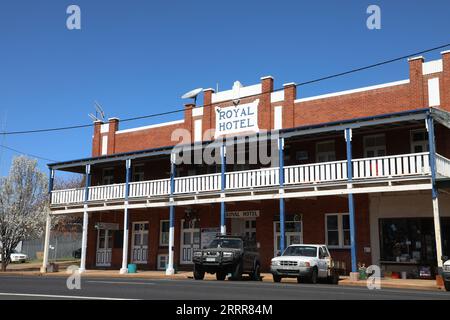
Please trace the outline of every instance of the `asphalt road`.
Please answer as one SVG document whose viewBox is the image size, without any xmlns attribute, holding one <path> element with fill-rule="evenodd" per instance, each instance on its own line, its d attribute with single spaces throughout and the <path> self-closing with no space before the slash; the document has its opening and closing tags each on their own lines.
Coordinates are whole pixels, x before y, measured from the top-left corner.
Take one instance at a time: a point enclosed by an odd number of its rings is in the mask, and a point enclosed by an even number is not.
<svg viewBox="0 0 450 320">
<path fill-rule="evenodd" d="M 315 285 L 307 284 L 258 282 L 246 281 L 237 282 L 231 281 L 221 281 L 169 280 L 164 279 L 158 280 L 139 279 L 81 278 L 81 289 L 68 290 L 66 283 L 67 279 L 62 277 L 0 276 L 0 299 L 74 299 L 78 300 L 95 299 L 107 300 L 122 299 L 144 299 L 155 300 L 159 299 L 168 300 L 178 299 L 183 300 L 249 300 L 332 299 L 355 299 L 362 300 L 385 299 L 391 300 L 402 299 L 424 299 L 439 300 L 443 299 L 450 300 L 450 292 L 409 290 L 401 289 L 392 289 L 370 290 L 363 287 L 355 287 L 320 284 Z"/>
</svg>

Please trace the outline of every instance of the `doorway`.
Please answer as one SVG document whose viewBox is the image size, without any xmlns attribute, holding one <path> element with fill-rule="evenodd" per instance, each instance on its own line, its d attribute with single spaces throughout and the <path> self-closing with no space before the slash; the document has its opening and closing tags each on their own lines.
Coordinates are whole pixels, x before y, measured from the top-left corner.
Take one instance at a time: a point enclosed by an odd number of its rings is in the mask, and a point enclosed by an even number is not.
<svg viewBox="0 0 450 320">
<path fill-rule="evenodd" d="M 192 264 L 192 254 L 194 249 L 200 249 L 200 234 L 199 221 L 196 219 L 188 220 L 182 219 L 181 224 L 181 228 L 180 251 L 180 264 Z"/>
<path fill-rule="evenodd" d="M 143 222 L 133 222 L 132 248 L 132 255 L 131 259 L 133 263 L 140 264 L 147 264 L 148 250 L 149 224 L 148 220 Z"/>
<path fill-rule="evenodd" d="M 112 234 L 113 230 L 105 229 L 98 229 L 97 233 L 97 241 L 96 262 L 96 266 L 101 267 L 107 267 L 111 266 L 112 246 L 113 245 L 112 240 Z"/>
</svg>

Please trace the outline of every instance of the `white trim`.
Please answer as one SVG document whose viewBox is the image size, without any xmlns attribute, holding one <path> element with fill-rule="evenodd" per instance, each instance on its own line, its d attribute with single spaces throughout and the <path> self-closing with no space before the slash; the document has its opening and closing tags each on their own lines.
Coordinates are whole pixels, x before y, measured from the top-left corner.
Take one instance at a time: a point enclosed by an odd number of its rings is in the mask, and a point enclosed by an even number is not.
<svg viewBox="0 0 450 320">
<path fill-rule="evenodd" d="M 243 86 L 239 88 L 239 99 L 260 94 L 261 94 L 262 90 L 262 86 L 261 84 L 257 84 L 255 85 L 247 86 Z M 232 89 L 230 90 L 214 93 L 212 94 L 211 101 L 213 103 L 230 100 L 236 99 L 235 94 L 235 90 Z"/>
<path fill-rule="evenodd" d="M 274 108 L 274 130 L 279 130 L 283 128 L 282 121 L 282 111 L 283 107 L 281 106 L 277 106 L 275 107 Z"/>
<path fill-rule="evenodd" d="M 420 59 L 424 60 L 424 57 L 422 56 L 418 56 L 414 57 L 408 58 L 408 61 L 411 61 Z"/>
<path fill-rule="evenodd" d="M 270 76 L 265 76 L 260 78 L 260 80 L 271 79 L 273 80 L 274 79 L 273 76 L 268 75 Z"/>
<path fill-rule="evenodd" d="M 441 72 L 443 71 L 443 63 L 442 59 L 438 59 L 440 60 L 435 60 L 424 63 L 423 63 L 422 67 L 422 71 L 423 75 L 426 75 Z"/>
<path fill-rule="evenodd" d="M 195 107 L 191 109 L 192 113 L 192 117 L 202 116 L 203 114 L 203 107 Z"/>
<path fill-rule="evenodd" d="M 284 90 L 278 90 L 280 91 L 275 91 L 271 93 L 271 101 L 272 103 L 277 102 L 284 101 Z"/>
<path fill-rule="evenodd" d="M 343 220 L 343 216 L 348 215 L 346 216 L 350 216 L 348 212 L 345 212 L 341 213 L 326 213 L 325 216 L 325 243 L 329 249 L 348 249 L 352 246 L 348 245 L 344 245 L 344 237 Z M 329 245 L 328 242 L 328 233 L 327 218 L 330 216 L 337 216 L 338 219 L 337 222 L 338 239 L 339 245 Z"/>
<path fill-rule="evenodd" d="M 448 50 L 440 52 L 441 55 L 445 54 L 450 53 L 450 50 Z"/>
<path fill-rule="evenodd" d="M 107 154 L 108 142 L 108 135 L 103 135 L 102 138 L 102 146 L 101 155 L 105 155 Z"/>
<path fill-rule="evenodd" d="M 435 107 L 440 106 L 440 95 L 439 78 L 435 77 L 437 78 L 428 79 L 428 90 L 429 106 L 431 107 Z"/>
<path fill-rule="evenodd" d="M 198 142 L 202 141 L 202 119 L 198 119 L 194 121 L 194 142 Z"/>
<path fill-rule="evenodd" d="M 291 82 L 283 84 L 283 87 L 292 86 L 296 86 L 296 83 L 294 82 Z"/>
<path fill-rule="evenodd" d="M 156 124 L 145 126 L 128 129 L 117 131 L 116 134 L 119 134 L 133 132 L 137 131 L 144 130 L 166 126 L 184 123 L 184 119 L 180 120 L 177 120 L 166 122 Z"/>
<path fill-rule="evenodd" d="M 100 128 L 100 133 L 108 133 L 109 131 L 109 123 L 105 123 L 101 125 Z"/>
<path fill-rule="evenodd" d="M 328 98 L 338 96 L 351 94 L 361 92 L 379 89 L 389 87 L 401 85 L 406 84 L 407 84 L 411 81 L 408 78 L 407 80 L 403 80 L 387 83 L 371 86 L 354 89 L 348 90 L 332 93 L 315 96 L 304 98 L 298 99 L 294 101 L 295 103 L 315 100 Z"/>
</svg>

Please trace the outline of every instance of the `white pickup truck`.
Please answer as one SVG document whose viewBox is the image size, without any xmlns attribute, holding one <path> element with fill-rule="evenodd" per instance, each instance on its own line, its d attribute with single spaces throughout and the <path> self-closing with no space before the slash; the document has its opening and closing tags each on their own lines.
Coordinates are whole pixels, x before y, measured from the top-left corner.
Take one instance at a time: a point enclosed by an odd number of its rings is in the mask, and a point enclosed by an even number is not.
<svg viewBox="0 0 450 320">
<path fill-rule="evenodd" d="M 450 291 L 450 259 L 447 257 L 442 257 L 443 263 L 443 278 L 446 291 Z"/>
<path fill-rule="evenodd" d="M 310 283 L 316 283 L 320 279 L 326 280 L 333 284 L 337 284 L 339 280 L 339 275 L 333 267 L 333 261 L 326 245 L 308 244 L 297 244 L 288 246 L 280 256 L 276 257 L 271 260 L 271 274 L 272 272 L 274 282 L 280 282 L 283 277 L 297 278 L 297 282 L 300 283 L 305 280 Z"/>
</svg>

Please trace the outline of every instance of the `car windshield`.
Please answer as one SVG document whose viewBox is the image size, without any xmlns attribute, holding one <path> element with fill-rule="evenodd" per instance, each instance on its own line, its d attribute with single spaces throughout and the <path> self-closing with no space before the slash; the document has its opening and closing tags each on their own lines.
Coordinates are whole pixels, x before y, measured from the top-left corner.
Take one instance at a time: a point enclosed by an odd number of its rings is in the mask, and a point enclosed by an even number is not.
<svg viewBox="0 0 450 320">
<path fill-rule="evenodd" d="M 210 244 L 205 248 L 229 248 L 238 249 L 242 247 L 242 240 L 238 239 L 214 239 L 214 240 L 210 242 Z"/>
<path fill-rule="evenodd" d="M 312 257 L 316 257 L 317 253 L 317 248 L 312 246 L 290 246 L 284 251 L 283 256 L 299 256 Z"/>
</svg>

